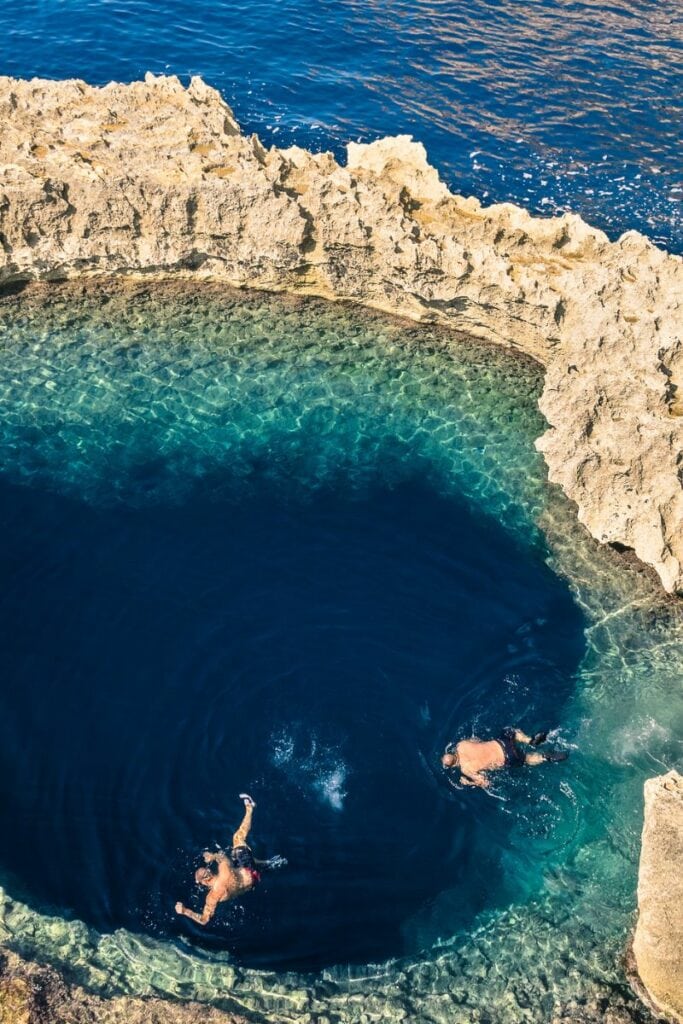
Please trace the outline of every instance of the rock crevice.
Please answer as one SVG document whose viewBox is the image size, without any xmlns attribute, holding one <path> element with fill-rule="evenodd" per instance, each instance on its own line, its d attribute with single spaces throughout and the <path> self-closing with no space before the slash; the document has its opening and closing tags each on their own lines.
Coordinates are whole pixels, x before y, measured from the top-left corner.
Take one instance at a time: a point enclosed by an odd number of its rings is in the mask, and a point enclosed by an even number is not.
<svg viewBox="0 0 683 1024">
<path fill-rule="evenodd" d="M 655 568 L 668 592 L 683 592 L 683 262 L 630 231 L 614 242 L 573 214 L 543 220 L 507 203 L 484 208 L 476 199 L 451 194 L 427 160 L 423 146 L 404 136 L 348 146 L 347 165 L 341 167 L 329 153 L 313 154 L 296 147 L 266 150 L 255 136 L 244 136 L 221 95 L 195 77 L 186 89 L 178 79 L 148 75 L 143 82 L 94 88 L 80 81 L 0 80 L 0 285 L 39 279 L 159 273 L 209 278 L 243 287 L 293 291 L 355 302 L 425 322 L 444 324 L 525 351 L 547 368 L 541 407 L 550 427 L 538 442 L 551 477 L 577 505 L 579 519 L 599 541 L 635 550 L 641 560 Z"/>
</svg>

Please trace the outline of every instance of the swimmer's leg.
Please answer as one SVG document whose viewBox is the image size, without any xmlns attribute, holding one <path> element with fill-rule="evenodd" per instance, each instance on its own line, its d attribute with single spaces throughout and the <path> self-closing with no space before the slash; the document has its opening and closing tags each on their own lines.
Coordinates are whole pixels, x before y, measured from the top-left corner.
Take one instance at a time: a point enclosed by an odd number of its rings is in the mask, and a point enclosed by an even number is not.
<svg viewBox="0 0 683 1024">
<path fill-rule="evenodd" d="M 533 766 L 545 763 L 554 763 L 564 761 L 568 759 L 568 753 L 564 751 L 549 751 L 545 753 L 526 753 L 524 764 Z"/>
<path fill-rule="evenodd" d="M 528 745 L 532 744 L 532 738 L 530 737 L 522 731 L 516 728 L 512 730 L 515 742 Z"/>
<path fill-rule="evenodd" d="M 240 826 L 233 836 L 232 844 L 233 848 L 247 845 L 247 839 L 251 829 L 253 812 L 255 804 L 251 797 L 246 794 L 239 794 L 244 801 L 245 807 L 245 812 L 243 820 Z"/>
</svg>

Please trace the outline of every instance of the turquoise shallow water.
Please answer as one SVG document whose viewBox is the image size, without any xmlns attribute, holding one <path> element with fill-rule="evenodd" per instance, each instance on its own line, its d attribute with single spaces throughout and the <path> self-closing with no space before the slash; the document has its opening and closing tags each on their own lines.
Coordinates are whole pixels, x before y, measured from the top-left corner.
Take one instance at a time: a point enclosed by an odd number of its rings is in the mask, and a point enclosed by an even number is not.
<svg viewBox="0 0 683 1024">
<path fill-rule="evenodd" d="M 501 781 L 494 805 L 503 836 L 498 867 L 505 897 L 464 916 L 458 887 L 443 886 L 403 921 L 405 958 L 374 967 L 335 968 L 313 976 L 254 971 L 234 966 L 230 951 L 198 949 L 189 936 L 164 937 L 148 927 L 98 931 L 72 920 L 30 912 L 31 892 L 16 874 L 8 878 L 1 915 L 3 936 L 23 952 L 50 958 L 99 991 L 153 992 L 204 999 L 261 1013 L 318 1014 L 338 1021 L 359 1019 L 359 1005 L 383 1019 L 482 1020 L 546 1020 L 570 1000 L 628 999 L 621 957 L 633 916 L 643 781 L 649 775 L 681 763 L 681 606 L 664 598 L 651 579 L 614 552 L 599 549 L 582 531 L 564 500 L 549 485 L 532 441 L 544 428 L 535 404 L 541 378 L 534 364 L 468 339 L 450 338 L 349 309 L 286 299 L 140 286 L 106 294 L 61 290 L 45 300 L 25 295 L 3 300 L 2 420 L 3 484 L 48 502 L 65 501 L 111 514 L 124 507 L 142 515 L 187 504 L 199 487 L 218 508 L 236 482 L 241 495 L 255 494 L 266 477 L 275 502 L 295 494 L 314 510 L 320 494 L 330 489 L 368 503 L 378 484 L 397 495 L 417 477 L 441 508 L 463 509 L 503 535 L 523 557 L 544 561 L 570 589 L 586 628 L 569 690 L 556 710 L 561 730 L 555 740 L 571 749 L 570 772 L 534 782 Z M 321 740 L 325 763 L 306 767 L 310 746 L 293 766 L 330 809 L 353 798 L 353 775 L 328 737 Z M 285 769 L 301 736 L 274 735 L 275 769 Z M 505 657 L 526 659 L 535 634 L 522 628 Z M 514 707 L 524 703 L 524 668 L 508 674 Z M 442 736 L 428 724 L 435 737 L 418 745 L 427 764 Z M 459 806 L 442 798 L 435 780 L 433 800 L 451 814 Z M 535 813 L 507 813 L 535 800 Z M 433 525 L 427 551 L 441 542 Z M 498 580 L 503 592 L 511 576 Z"/>
</svg>

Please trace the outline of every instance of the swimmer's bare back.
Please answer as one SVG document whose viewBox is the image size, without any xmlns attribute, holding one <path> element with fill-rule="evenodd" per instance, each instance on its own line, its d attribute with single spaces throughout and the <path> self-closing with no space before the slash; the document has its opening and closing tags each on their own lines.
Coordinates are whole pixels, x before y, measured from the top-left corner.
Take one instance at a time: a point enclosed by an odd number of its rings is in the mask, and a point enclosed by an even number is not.
<svg viewBox="0 0 683 1024">
<path fill-rule="evenodd" d="M 466 785 L 477 785 L 487 789 L 490 785 L 490 781 L 479 773 L 502 768 L 505 764 L 505 757 L 500 744 L 496 741 L 462 740 L 456 746 L 461 772 L 461 781 Z"/>
<path fill-rule="evenodd" d="M 488 789 L 491 783 L 484 773 L 511 766 L 534 766 L 549 762 L 563 761 L 568 757 L 565 751 L 548 751 L 541 753 L 534 749 L 528 752 L 521 749 L 524 745 L 535 748 L 544 743 L 548 736 L 547 732 L 540 732 L 533 736 L 529 736 L 517 728 L 507 727 L 497 739 L 486 741 L 472 738 L 449 744 L 441 759 L 442 766 L 447 770 L 459 768 L 461 784 L 468 786 L 475 786 Z"/>
</svg>

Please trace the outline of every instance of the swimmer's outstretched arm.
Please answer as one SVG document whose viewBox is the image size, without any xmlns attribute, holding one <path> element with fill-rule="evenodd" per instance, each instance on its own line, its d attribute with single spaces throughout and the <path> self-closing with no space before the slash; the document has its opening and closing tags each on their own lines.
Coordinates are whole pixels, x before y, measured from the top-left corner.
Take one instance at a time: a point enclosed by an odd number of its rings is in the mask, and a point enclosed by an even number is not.
<svg viewBox="0 0 683 1024">
<path fill-rule="evenodd" d="M 204 926 L 213 918 L 218 901 L 212 894 L 209 894 L 206 899 L 203 911 L 201 915 L 185 907 L 180 901 L 176 903 L 175 908 L 176 913 L 182 916 L 186 916 L 198 924 Z"/>
<path fill-rule="evenodd" d="M 490 780 L 480 773 L 475 772 L 468 776 L 461 772 L 460 781 L 465 785 L 469 785 L 484 788 L 490 788 Z"/>
</svg>

